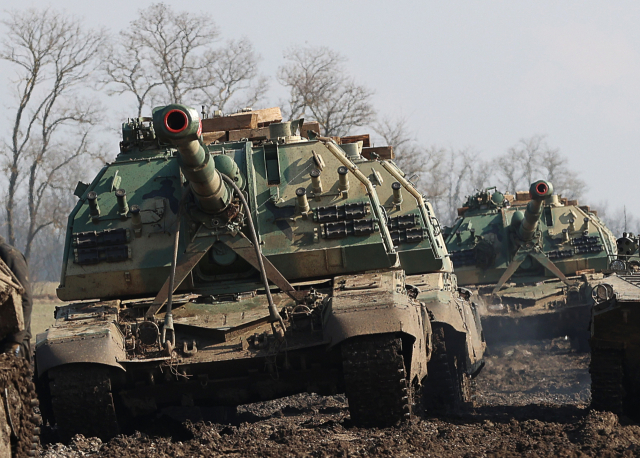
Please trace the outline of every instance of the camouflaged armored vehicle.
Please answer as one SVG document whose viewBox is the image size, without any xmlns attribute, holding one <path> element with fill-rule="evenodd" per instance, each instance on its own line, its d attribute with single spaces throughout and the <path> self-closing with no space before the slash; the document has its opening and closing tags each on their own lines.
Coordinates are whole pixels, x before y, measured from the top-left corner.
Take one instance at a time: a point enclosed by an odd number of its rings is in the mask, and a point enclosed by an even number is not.
<svg viewBox="0 0 640 458">
<path fill-rule="evenodd" d="M 37 337 L 36 359 L 43 409 L 64 440 L 77 433 L 110 438 L 136 418 L 135 425 L 166 408 L 232 407 L 307 391 L 323 394 L 346 392 L 355 425 L 390 425 L 410 416 L 420 392 L 428 408 L 455 408 L 470 400 L 469 380 L 481 370 L 485 347 L 475 306 L 459 290 L 433 210 L 389 158 L 391 149 L 367 147 L 368 136 L 334 139 L 317 137 L 313 126 L 297 121 L 280 123 L 279 108 L 201 120 L 196 110 L 178 104 L 155 109 L 152 118 L 133 119 L 124 124 L 120 153 L 89 185 L 80 183 L 75 191 L 80 200 L 69 216 L 59 297 L 70 304 L 57 308 L 55 326 Z"/>
<path fill-rule="evenodd" d="M 614 272 L 635 272 L 640 271 L 640 255 L 639 251 L 640 241 L 640 237 L 631 233 L 624 232 L 621 237 L 617 239 L 617 250 L 618 254 L 617 259 L 610 264 L 610 270 Z"/>
<path fill-rule="evenodd" d="M 472 289 L 484 302 L 482 314 L 483 328 L 489 344 L 507 341 L 535 339 L 569 336 L 579 349 L 588 351 L 589 325 L 591 309 L 591 286 L 603 277 L 602 272 L 608 269 L 616 257 L 616 239 L 590 208 L 554 195 L 551 183 L 539 181 L 532 184 L 529 192 L 506 195 L 490 188 L 472 195 L 458 212 L 460 216 L 446 235 L 446 243 L 454 265 L 459 285 Z"/>
<path fill-rule="evenodd" d="M 610 275 L 593 289 L 594 306 L 592 310 L 591 335 L 591 359 L 590 363 L 592 402 L 593 409 L 611 411 L 618 414 L 625 414 L 636 420 L 640 420 L 640 272 L 632 270 Z"/>
<path fill-rule="evenodd" d="M 35 413 L 34 408 L 38 402 L 35 388 L 32 378 L 32 371 L 29 362 L 23 357 L 10 354 L 0 354 L 0 457 L 19 457 L 36 456 L 39 445 L 39 438 L 41 417 Z M 0 340 L 25 329 L 25 324 L 22 306 L 23 287 L 4 261 L 0 258 Z"/>
</svg>

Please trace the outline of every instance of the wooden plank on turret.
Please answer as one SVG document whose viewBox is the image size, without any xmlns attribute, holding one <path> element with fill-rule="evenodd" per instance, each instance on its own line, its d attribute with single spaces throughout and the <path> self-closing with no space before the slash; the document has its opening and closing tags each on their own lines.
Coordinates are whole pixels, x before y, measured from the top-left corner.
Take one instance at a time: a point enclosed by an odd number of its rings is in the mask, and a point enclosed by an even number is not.
<svg viewBox="0 0 640 458">
<path fill-rule="evenodd" d="M 228 136 L 228 141 L 238 141 L 242 139 L 257 140 L 263 140 L 269 138 L 269 127 L 260 127 L 256 129 L 245 129 L 229 131 Z"/>
<path fill-rule="evenodd" d="M 204 144 L 207 145 L 216 141 L 221 141 L 223 142 L 227 140 L 227 132 L 223 131 L 215 131 L 213 132 L 204 132 L 202 135 Z"/>
<path fill-rule="evenodd" d="M 203 132 L 210 132 L 227 131 L 243 129 L 256 129 L 258 126 L 258 114 L 254 112 L 249 113 L 240 113 L 236 115 L 230 116 L 210 118 L 202 120 L 202 124 Z"/>
<path fill-rule="evenodd" d="M 303 123 L 303 124 L 300 129 L 300 135 L 305 138 L 308 138 L 308 132 L 311 131 L 315 132 L 320 135 L 320 126 L 318 122 L 309 122 L 307 123 Z"/>
<path fill-rule="evenodd" d="M 363 141 L 363 147 L 371 147 L 370 142 L 370 138 L 369 134 L 363 134 L 365 135 L 345 136 L 341 137 L 341 144 L 355 143 L 359 141 Z"/>
<path fill-rule="evenodd" d="M 240 116 L 246 114 L 257 114 L 257 119 L 258 127 L 264 127 L 270 123 L 277 122 L 282 122 L 282 116 L 280 107 L 274 107 L 270 108 L 237 113 L 229 116 Z"/>
</svg>

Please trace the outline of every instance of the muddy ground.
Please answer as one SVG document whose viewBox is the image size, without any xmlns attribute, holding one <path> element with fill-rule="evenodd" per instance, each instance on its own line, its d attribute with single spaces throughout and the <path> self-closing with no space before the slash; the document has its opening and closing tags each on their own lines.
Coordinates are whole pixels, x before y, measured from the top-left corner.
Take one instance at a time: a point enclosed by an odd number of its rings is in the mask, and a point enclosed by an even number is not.
<svg viewBox="0 0 640 458">
<path fill-rule="evenodd" d="M 70 445 L 46 444 L 41 457 L 200 457 L 219 456 L 316 457 L 334 456 L 345 457 L 368 456 L 413 457 L 460 456 L 464 457 L 549 456 L 640 456 L 640 426 L 607 412 L 596 412 L 588 410 L 589 390 L 588 355 L 573 352 L 567 342 L 556 340 L 494 349 L 477 381 L 477 406 L 463 415 L 422 419 L 417 418 L 398 427 L 382 429 L 362 429 L 351 426 L 346 401 L 343 396 L 323 397 L 312 395 L 301 395 L 269 402 L 242 406 L 239 413 L 242 421 L 234 426 L 207 423 L 187 422 L 171 426 L 172 436 L 148 430 L 128 436 L 120 436 L 105 444 L 98 439 L 77 436 Z"/>
</svg>

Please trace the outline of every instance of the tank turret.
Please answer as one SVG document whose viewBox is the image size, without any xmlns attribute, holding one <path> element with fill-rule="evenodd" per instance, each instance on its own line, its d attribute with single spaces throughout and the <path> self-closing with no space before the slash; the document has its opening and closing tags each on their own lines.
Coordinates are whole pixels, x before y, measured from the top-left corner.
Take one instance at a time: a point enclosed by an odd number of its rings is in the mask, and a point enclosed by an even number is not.
<svg viewBox="0 0 640 458">
<path fill-rule="evenodd" d="M 531 185 L 529 192 L 531 200 L 527 205 L 524 214 L 524 218 L 521 222 L 517 230 L 517 237 L 520 242 L 527 242 L 531 241 L 538 227 L 539 221 L 542 214 L 541 210 L 545 199 L 553 194 L 553 189 L 552 184 L 543 180 L 539 180 Z"/>
</svg>

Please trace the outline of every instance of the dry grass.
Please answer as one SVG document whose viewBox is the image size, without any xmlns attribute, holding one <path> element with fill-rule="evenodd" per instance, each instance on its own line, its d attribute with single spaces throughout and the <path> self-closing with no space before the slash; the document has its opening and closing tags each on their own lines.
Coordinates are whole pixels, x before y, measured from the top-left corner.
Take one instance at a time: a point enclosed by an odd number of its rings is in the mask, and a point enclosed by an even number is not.
<svg viewBox="0 0 640 458">
<path fill-rule="evenodd" d="M 55 289 L 59 285 L 55 282 L 36 282 L 32 284 L 33 295 L 34 295 L 31 327 L 32 331 L 32 344 L 35 345 L 35 341 L 37 334 L 41 333 L 54 324 L 54 315 L 55 307 L 64 303 L 56 297 Z"/>
</svg>

